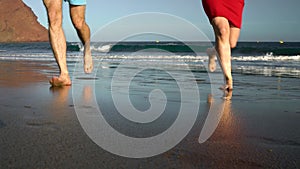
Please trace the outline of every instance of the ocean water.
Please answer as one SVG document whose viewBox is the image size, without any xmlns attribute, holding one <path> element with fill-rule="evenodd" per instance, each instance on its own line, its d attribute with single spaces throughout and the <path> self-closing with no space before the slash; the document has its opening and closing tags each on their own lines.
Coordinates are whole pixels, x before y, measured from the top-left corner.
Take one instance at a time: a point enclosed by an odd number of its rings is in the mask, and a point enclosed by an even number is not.
<svg viewBox="0 0 300 169">
<path fill-rule="evenodd" d="M 101 62 L 112 63 L 125 61 L 129 63 L 134 63 L 134 62 L 165 65 L 170 66 L 179 66 L 183 63 L 185 63 L 200 70 L 206 70 L 204 65 L 207 64 L 207 60 L 206 49 L 214 45 L 209 42 L 120 42 L 116 43 L 108 42 L 103 43 L 92 43 L 92 52 L 94 60 Z M 232 50 L 232 71 L 236 74 L 245 74 L 269 76 L 274 76 L 292 78 L 300 78 L 300 42 L 287 42 L 283 43 L 275 42 L 239 42 L 237 47 Z M 45 42 L 43 43 L 0 43 L 0 60 L 9 61 L 44 61 L 52 63 L 53 66 L 56 66 L 49 42 Z M 82 59 L 82 54 L 83 48 L 81 44 L 76 42 L 67 42 L 67 60 L 70 65 Z"/>
<path fill-rule="evenodd" d="M 86 125 L 101 127 L 93 130 L 97 136 L 112 135 L 111 129 L 131 138 L 147 138 L 162 135 L 158 138 L 166 142 L 171 143 L 187 136 L 189 141 L 184 143 L 195 143 L 201 132 L 200 128 L 208 114 L 216 119 L 222 116 L 219 106 L 226 108 L 224 100 L 216 98 L 223 97 L 223 92 L 217 88 L 222 85 L 220 69 L 213 75 L 219 75 L 209 79 L 205 66 L 207 65 L 208 57 L 205 50 L 213 45 L 208 42 L 190 42 L 186 43 L 172 42 L 131 42 L 109 43 L 92 43 L 92 52 L 95 63 L 96 74 L 92 73 L 92 77 L 83 73 L 82 64 L 83 49 L 80 43 L 69 42 L 68 46 L 67 59 L 72 78 L 72 96 L 73 102 L 69 103 L 67 88 L 63 89 L 50 88 L 51 93 L 46 90 L 50 85 L 46 81 L 23 87 L 10 89 L 15 94 L 11 96 L 6 87 L 0 89 L 5 96 L 3 105 L 16 104 L 22 109 L 32 101 L 35 113 L 31 116 L 35 120 L 39 120 L 41 114 L 46 113 L 46 120 L 53 115 L 53 107 L 59 109 L 58 114 L 66 115 L 64 111 L 71 104 L 83 129 L 87 131 Z M 229 134 L 224 142 L 243 143 L 245 139 L 247 144 L 253 141 L 258 144 L 267 146 L 274 145 L 274 152 L 279 147 L 288 147 L 290 151 L 289 139 L 293 143 L 297 134 L 295 124 L 299 110 L 300 78 L 300 43 L 250 43 L 240 42 L 237 48 L 233 50 L 232 65 L 234 80 L 234 96 L 231 103 L 224 114 L 225 121 L 229 119 L 229 123 L 225 124 L 225 134 Z M 14 64 L 27 67 L 12 71 L 21 75 L 11 79 L 18 83 L 18 79 L 25 75 L 32 76 L 25 71 L 33 65 L 42 65 L 41 73 L 51 76 L 58 73 L 58 69 L 50 47 L 49 43 L 1 43 L 0 48 L 0 64 L 5 66 L 12 62 L 20 62 L 24 64 Z M 129 145 L 120 138 L 115 136 L 104 139 L 110 141 L 110 145 Z M 1 83 L 11 80 L 10 76 L 0 75 Z M 161 134 L 165 131 L 177 133 L 167 138 Z M 14 66 L 3 70 L 4 73 L 9 72 L 11 68 L 19 69 Z M 28 111 L 21 111 L 22 117 L 26 117 Z M 183 151 L 190 152 L 190 148 L 186 149 L 183 145 Z M 86 133 L 92 138 L 98 138 L 90 133 Z M 274 143 L 268 144 L 269 140 L 275 140 Z M 192 156 L 195 149 L 191 147 Z M 222 133 L 220 139 L 225 140 Z M 219 122 L 214 122 L 216 128 Z M 104 134 L 94 131 L 104 131 Z M 120 146 L 123 152 L 125 146 Z M 157 145 L 150 143 L 144 145 Z M 104 119 L 108 123 L 103 123 Z M 267 138 L 267 143 L 263 138 Z M 129 153 L 134 148 L 130 148 Z M 148 68 L 143 70 L 139 68 Z M 114 143 L 117 139 L 118 143 Z"/>
</svg>

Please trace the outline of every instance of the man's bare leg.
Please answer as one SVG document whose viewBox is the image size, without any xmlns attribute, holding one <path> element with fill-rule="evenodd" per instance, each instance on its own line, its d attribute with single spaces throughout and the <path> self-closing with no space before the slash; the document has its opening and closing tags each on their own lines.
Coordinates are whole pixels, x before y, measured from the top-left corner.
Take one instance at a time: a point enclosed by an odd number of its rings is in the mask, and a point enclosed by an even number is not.
<svg viewBox="0 0 300 169">
<path fill-rule="evenodd" d="M 227 19 L 223 17 L 217 17 L 212 20 L 212 24 L 214 29 L 216 41 L 216 45 L 215 48 L 218 54 L 217 55 L 220 65 L 223 71 L 225 82 L 225 86 L 222 88 L 225 90 L 232 90 L 233 88 L 233 81 L 231 71 L 231 56 L 230 37 L 230 27 L 229 23 Z"/>
<path fill-rule="evenodd" d="M 75 5 L 70 5 L 70 14 L 72 22 L 75 28 L 80 39 L 84 46 L 84 69 L 85 73 L 91 73 L 93 69 L 93 62 L 91 54 L 90 43 L 90 31 L 89 27 L 85 21 L 85 12 L 86 6 L 84 5 L 77 6 Z"/>
<path fill-rule="evenodd" d="M 53 52 L 55 58 L 60 70 L 60 74 L 59 77 L 54 77 L 49 81 L 51 85 L 56 86 L 60 86 L 71 85 L 71 81 L 69 75 L 68 68 L 67 70 L 66 53 L 66 41 L 64 33 L 62 27 L 62 0 L 43 0 L 45 6 L 47 10 L 48 15 L 49 29 L 49 36 L 50 42 Z"/>
</svg>

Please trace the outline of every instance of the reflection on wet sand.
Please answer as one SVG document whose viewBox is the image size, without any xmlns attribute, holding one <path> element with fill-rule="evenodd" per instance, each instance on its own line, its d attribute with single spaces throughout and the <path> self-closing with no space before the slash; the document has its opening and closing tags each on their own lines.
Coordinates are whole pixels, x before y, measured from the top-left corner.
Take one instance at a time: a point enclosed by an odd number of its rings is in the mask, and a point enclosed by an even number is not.
<svg viewBox="0 0 300 169">
<path fill-rule="evenodd" d="M 66 111 L 66 108 L 70 106 L 70 101 L 69 97 L 71 86 L 63 86 L 59 87 L 50 87 L 49 90 L 52 93 L 53 97 L 50 108 L 52 113 L 56 118 L 61 117 L 61 115 L 65 113 L 64 110 Z"/>
<path fill-rule="evenodd" d="M 91 103 L 92 102 L 93 90 L 91 86 L 89 85 L 85 85 L 83 89 L 82 95 L 83 97 L 83 101 L 86 103 Z"/>
<path fill-rule="evenodd" d="M 41 63 L 37 64 L 33 62 L 22 61 L 22 62 L 17 61 L 12 63 L 13 62 L 9 62 L 1 61 L 0 64 L 0 75 L 1 73 L 0 80 L 0 86 L 3 87 L 10 87 L 8 88 L 24 86 L 30 84 L 34 84 L 38 82 L 43 82 L 47 80 L 47 76 L 39 71 L 36 70 L 45 70 L 49 69 L 49 67 L 42 64 Z"/>
<path fill-rule="evenodd" d="M 237 126 L 237 121 L 234 116 L 231 105 L 232 103 L 231 96 L 232 98 L 232 92 L 225 92 L 224 95 L 224 100 L 222 104 L 223 108 L 222 117 L 219 122 L 219 124 L 217 128 L 218 131 L 217 134 L 222 139 L 226 138 L 226 140 L 231 140 L 236 137 L 237 133 L 238 135 L 237 129 L 238 131 L 240 126 Z"/>
<path fill-rule="evenodd" d="M 67 104 L 68 100 L 69 91 L 71 87 L 72 86 L 68 86 L 54 87 L 53 86 L 48 89 L 52 92 L 52 93 L 55 98 L 54 97 L 53 102 L 57 108 L 57 106 L 59 106 L 63 107 L 64 106 Z"/>
<path fill-rule="evenodd" d="M 244 166 L 252 166 L 256 167 L 256 163 L 248 159 L 247 153 L 252 154 L 252 146 L 251 148 L 242 140 L 243 138 L 240 131 L 242 126 L 232 107 L 232 91 L 228 92 L 213 94 L 209 94 L 207 97 L 207 103 L 208 109 L 204 108 L 209 111 L 206 117 L 203 117 L 205 121 L 200 122 L 194 131 L 199 133 L 201 130 L 200 136 L 196 135 L 199 145 L 194 143 L 195 134 L 191 139 L 187 138 L 185 144 L 183 144 L 175 151 L 166 154 L 171 156 L 174 155 L 182 157 L 177 161 L 182 161 L 183 166 L 180 168 L 244 168 Z"/>
<path fill-rule="evenodd" d="M 57 109 L 66 108 L 64 107 L 70 106 L 74 107 L 75 106 L 81 106 L 84 108 L 89 108 L 89 109 L 93 107 L 92 105 L 95 104 L 94 101 L 94 96 L 95 98 L 93 87 L 89 84 L 81 84 L 79 88 L 75 87 L 74 86 L 76 85 L 70 86 L 52 87 L 51 86 L 49 90 L 52 92 L 53 96 L 52 108 Z M 78 90 L 79 95 L 72 95 L 72 97 L 76 97 L 80 100 L 79 103 L 81 104 L 76 105 L 70 96 L 70 93 L 72 90 Z M 70 103 L 73 103 L 71 106 Z"/>
<path fill-rule="evenodd" d="M 214 99 L 212 95 L 208 95 L 207 100 L 208 105 L 209 107 L 209 111 L 202 129 L 198 140 L 200 142 L 198 143 L 203 143 L 208 139 L 209 139 L 214 132 L 217 128 L 223 116 L 223 119 L 227 117 L 227 118 L 231 111 L 231 103 L 232 91 L 224 91 L 224 95 L 222 99 Z"/>
</svg>

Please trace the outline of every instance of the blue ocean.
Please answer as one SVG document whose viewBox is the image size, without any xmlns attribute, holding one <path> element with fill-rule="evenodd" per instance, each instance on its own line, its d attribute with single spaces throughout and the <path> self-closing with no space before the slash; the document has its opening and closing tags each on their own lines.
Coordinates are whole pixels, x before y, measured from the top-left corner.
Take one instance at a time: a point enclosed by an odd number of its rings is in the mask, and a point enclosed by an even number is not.
<svg viewBox="0 0 300 169">
<path fill-rule="evenodd" d="M 157 42 L 120 42 L 116 43 L 110 42 L 96 43 L 92 43 L 92 50 L 93 58 L 101 62 L 117 62 L 121 61 L 132 62 L 139 61 L 144 62 L 164 64 L 171 66 L 177 66 L 184 62 L 191 66 L 197 66 L 201 70 L 205 70 L 204 64 L 207 60 L 206 49 L 214 44 L 207 42 Z M 276 42 L 239 42 L 236 48 L 232 50 L 232 71 L 236 74 L 245 74 L 269 76 L 275 76 L 293 78 L 300 78 L 300 42 L 286 42 L 282 43 Z M 56 66 L 54 58 L 52 53 L 50 44 L 46 41 L 41 43 L 0 43 L 0 60 L 5 61 L 36 61 L 51 62 L 53 66 Z M 73 63 L 82 58 L 82 54 L 83 48 L 81 44 L 77 42 L 67 42 L 67 59 L 68 63 Z"/>
</svg>

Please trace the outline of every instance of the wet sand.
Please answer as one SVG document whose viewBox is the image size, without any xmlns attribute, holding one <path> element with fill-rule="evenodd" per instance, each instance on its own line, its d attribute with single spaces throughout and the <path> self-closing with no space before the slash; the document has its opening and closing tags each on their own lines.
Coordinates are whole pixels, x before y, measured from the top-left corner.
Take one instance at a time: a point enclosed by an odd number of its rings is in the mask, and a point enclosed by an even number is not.
<svg viewBox="0 0 300 169">
<path fill-rule="evenodd" d="M 0 137 L 0 168 L 150 168 L 260 168 L 300 168 L 300 127 L 299 123 L 300 117 L 300 79 L 290 78 L 268 77 L 253 75 L 234 74 L 235 82 L 235 87 L 231 101 L 224 101 L 218 96 L 214 95 L 210 97 L 207 80 L 197 74 L 199 86 L 204 87 L 204 92 L 201 93 L 200 112 L 195 124 L 190 132 L 177 146 L 162 154 L 148 158 L 136 159 L 121 157 L 106 151 L 93 142 L 83 130 L 76 115 L 72 92 L 74 86 L 61 88 L 51 88 L 47 80 L 57 71 L 49 63 L 0 61 Z M 198 139 L 205 122 L 210 105 L 217 102 L 223 104 L 224 108 L 220 121 L 211 137 L 200 145 Z M 115 66 L 109 66 L 105 68 L 99 68 L 99 76 L 94 79 L 98 88 L 95 92 L 100 101 L 110 102 L 109 96 L 105 95 L 109 90 L 109 78 Z M 84 84 L 92 79 L 83 77 L 76 80 L 75 86 L 79 82 L 83 87 L 82 99 L 88 101 L 94 89 Z M 114 124 L 122 122 L 109 103 L 104 106 L 107 113 L 107 119 L 115 120 Z M 134 95 L 130 98 L 143 109 L 143 105 L 139 99 L 144 96 L 144 91 L 133 89 Z M 164 120 L 168 121 L 173 116 L 169 114 L 157 124 L 163 124 Z M 146 86 L 152 83 L 144 78 Z M 165 82 L 166 78 L 160 78 L 158 82 Z M 145 128 L 150 131 L 153 128 Z M 137 132 L 136 135 L 142 134 Z"/>
</svg>

